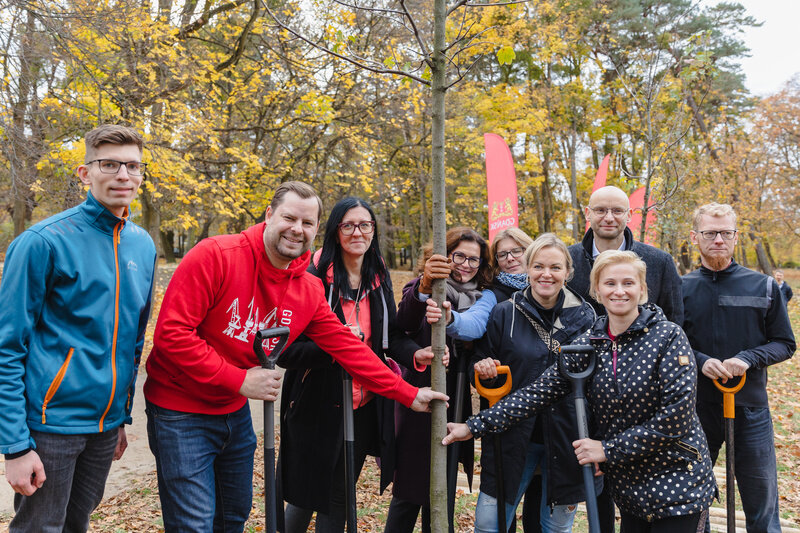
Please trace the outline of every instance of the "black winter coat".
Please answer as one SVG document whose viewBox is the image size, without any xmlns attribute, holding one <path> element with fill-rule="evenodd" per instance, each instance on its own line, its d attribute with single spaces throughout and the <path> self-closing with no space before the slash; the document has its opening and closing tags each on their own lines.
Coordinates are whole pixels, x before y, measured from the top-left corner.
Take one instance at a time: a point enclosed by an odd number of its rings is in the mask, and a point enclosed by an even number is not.
<svg viewBox="0 0 800 533">
<path fill-rule="evenodd" d="M 530 384 L 556 361 L 556 356 L 529 322 L 534 320 L 560 344 L 568 344 L 577 336 L 587 331 L 595 321 L 595 314 L 591 306 L 569 289 L 564 289 L 564 302 L 553 325 L 543 319 L 533 302 L 529 287 L 513 294 L 512 299 L 501 302 L 492 311 L 485 336 L 479 341 L 476 350 L 476 361 L 490 356 L 511 367 L 513 392 Z M 571 394 L 539 414 L 523 421 L 501 434 L 505 494 L 507 502 L 512 504 L 518 491 L 527 451 L 537 416 L 542 417 L 548 483 L 546 494 L 549 505 L 567 505 L 585 501 L 581 470 L 574 453 L 571 443 L 578 438 L 578 432 L 573 395 Z M 497 495 L 494 439 L 487 439 L 482 443 L 481 462 L 481 491 L 493 497 Z M 486 386 L 497 386 L 485 381 Z"/>
<path fill-rule="evenodd" d="M 594 346 L 597 367 L 587 385 L 586 396 L 595 418 L 594 438 L 602 441 L 607 461 L 601 464 L 613 499 L 622 512 L 649 520 L 697 513 L 709 507 L 717 492 L 705 436 L 695 412 L 697 370 L 688 340 L 680 327 L 666 319 L 659 307 L 649 304 L 640 308 L 640 315 L 627 330 L 616 338 L 616 347 L 607 334 L 607 317 L 600 317 L 590 332 L 580 336 L 574 343 Z M 568 394 L 572 386 L 554 364 L 534 382 L 469 420 L 467 424 L 475 436 L 501 431 L 535 414 Z M 585 368 L 587 355 L 574 357 L 568 364 L 575 370 Z M 618 353 L 616 378 L 613 370 L 612 353 L 615 346 Z"/>
<path fill-rule="evenodd" d="M 397 461 L 392 492 L 398 498 L 423 506 L 429 506 L 430 466 L 430 438 L 431 414 L 416 412 L 396 402 Z M 398 327 L 403 328 L 420 346 L 429 346 L 431 342 L 431 328 L 425 318 L 426 304 L 418 299 L 419 277 L 407 283 L 403 290 L 403 296 L 398 307 Z M 452 421 L 454 416 L 456 392 L 456 374 L 453 370 L 459 363 L 457 356 L 462 362 L 471 360 L 472 352 L 469 343 L 454 343 L 448 338 L 451 359 L 447 374 L 447 393 L 450 398 L 447 416 L 448 421 Z M 411 363 L 403 368 L 403 378 L 414 386 L 423 387 L 431 385 L 430 367 L 419 373 Z M 474 460 L 474 443 L 461 443 L 459 454 L 459 461 L 462 465 L 471 486 Z M 462 404 L 464 418 L 472 413 L 469 381 L 465 380 L 464 400 Z"/>
<path fill-rule="evenodd" d="M 284 500 L 299 507 L 327 513 L 334 470 L 343 448 L 343 418 L 342 405 L 343 393 L 342 368 L 325 352 L 305 336 L 300 336 L 278 359 L 277 364 L 286 369 L 282 391 L 281 412 L 280 480 Z M 388 321 L 388 349 L 385 353 L 403 365 L 409 364 L 419 346 L 395 326 L 396 309 L 391 282 L 388 278 L 379 288 L 366 294 L 370 305 L 372 350 L 386 363 L 382 340 L 384 319 Z M 370 401 L 376 402 L 380 448 L 370 453 L 381 458 L 381 474 L 380 491 L 384 490 L 392 480 L 395 462 L 395 441 L 394 402 L 377 395 Z M 346 322 L 339 305 L 334 309 L 342 324 Z M 323 277 L 312 265 L 308 270 L 317 277 Z M 326 296 L 331 290 L 327 280 L 323 279 Z M 332 302 L 339 302 L 339 295 L 334 291 Z M 388 314 L 384 317 L 382 291 Z"/>
</svg>

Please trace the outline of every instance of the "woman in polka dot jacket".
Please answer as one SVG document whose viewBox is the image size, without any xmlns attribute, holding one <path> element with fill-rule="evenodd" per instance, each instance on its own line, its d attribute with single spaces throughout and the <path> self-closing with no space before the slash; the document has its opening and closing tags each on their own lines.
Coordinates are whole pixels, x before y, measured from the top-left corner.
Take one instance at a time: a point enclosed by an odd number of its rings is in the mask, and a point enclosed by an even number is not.
<svg viewBox="0 0 800 533">
<path fill-rule="evenodd" d="M 586 395 L 596 422 L 591 434 L 599 440 L 585 439 L 572 443 L 580 464 L 596 463 L 605 474 L 605 480 L 622 515 L 622 533 L 645 532 L 654 533 L 695 532 L 717 491 L 705 437 L 695 413 L 697 371 L 691 348 L 682 329 L 666 319 L 660 307 L 646 303 L 645 265 L 633 252 L 607 251 L 598 256 L 591 275 L 591 289 L 594 297 L 605 306 L 608 315 L 599 318 L 588 332 L 576 339 L 575 344 L 594 345 L 597 367 L 587 386 Z M 449 424 L 444 444 L 490 433 L 502 432 L 566 396 L 571 390 L 570 382 L 560 375 L 554 364 L 534 382 L 468 420 L 466 424 Z M 575 355 L 567 364 L 576 370 L 586 367 L 586 355 Z"/>
</svg>

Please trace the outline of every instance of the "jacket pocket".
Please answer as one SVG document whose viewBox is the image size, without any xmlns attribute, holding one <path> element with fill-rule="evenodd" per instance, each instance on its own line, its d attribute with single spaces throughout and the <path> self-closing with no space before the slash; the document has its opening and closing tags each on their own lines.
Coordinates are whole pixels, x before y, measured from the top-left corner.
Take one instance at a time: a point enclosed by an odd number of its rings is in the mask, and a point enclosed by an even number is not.
<svg viewBox="0 0 800 533">
<path fill-rule="evenodd" d="M 74 348 L 70 348 L 65 359 L 51 383 L 45 395 L 42 405 L 42 424 L 46 424 L 46 411 L 48 403 L 50 402 L 60 386 L 65 375 L 74 352 Z"/>
<path fill-rule="evenodd" d="M 700 465 L 703 463 L 703 457 L 699 450 L 695 447 L 680 440 L 676 443 L 681 456 L 688 460 L 687 468 L 690 472 L 694 467 L 693 463 Z"/>
</svg>

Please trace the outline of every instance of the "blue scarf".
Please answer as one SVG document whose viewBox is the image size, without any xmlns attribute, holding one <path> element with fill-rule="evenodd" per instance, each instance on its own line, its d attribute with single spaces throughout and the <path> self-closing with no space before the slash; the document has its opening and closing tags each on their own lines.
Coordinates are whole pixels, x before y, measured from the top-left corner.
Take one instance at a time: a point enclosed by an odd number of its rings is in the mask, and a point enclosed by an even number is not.
<svg viewBox="0 0 800 533">
<path fill-rule="evenodd" d="M 529 285 L 528 280 L 527 273 L 513 274 L 501 272 L 496 277 L 497 281 L 504 285 L 518 290 L 523 289 Z"/>
</svg>

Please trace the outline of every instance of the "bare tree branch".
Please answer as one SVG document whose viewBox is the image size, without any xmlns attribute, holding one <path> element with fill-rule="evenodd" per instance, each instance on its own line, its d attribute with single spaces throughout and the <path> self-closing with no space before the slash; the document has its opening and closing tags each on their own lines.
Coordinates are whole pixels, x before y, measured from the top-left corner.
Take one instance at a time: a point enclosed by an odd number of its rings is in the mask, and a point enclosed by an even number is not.
<svg viewBox="0 0 800 533">
<path fill-rule="evenodd" d="M 262 4 L 266 11 L 279 27 L 309 45 L 363 69 L 373 72 L 383 74 L 392 74 L 407 77 L 429 87 L 431 82 L 421 77 L 402 70 L 381 68 L 377 67 L 358 61 L 339 53 L 319 44 L 313 42 L 288 26 L 276 17 L 267 4 L 265 0 L 261 0 Z"/>
</svg>

